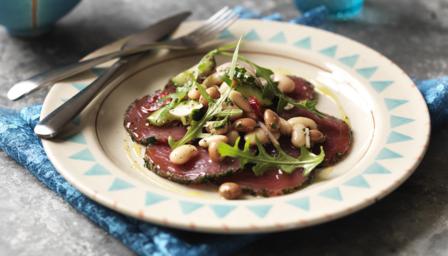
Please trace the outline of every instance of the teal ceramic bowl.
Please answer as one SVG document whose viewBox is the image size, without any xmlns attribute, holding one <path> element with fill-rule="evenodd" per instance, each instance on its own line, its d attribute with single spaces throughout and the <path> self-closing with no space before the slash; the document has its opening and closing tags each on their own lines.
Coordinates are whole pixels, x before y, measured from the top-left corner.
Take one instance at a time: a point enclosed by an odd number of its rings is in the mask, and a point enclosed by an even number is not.
<svg viewBox="0 0 448 256">
<path fill-rule="evenodd" d="M 36 36 L 49 31 L 52 25 L 74 8 L 81 0 L 0 0 L 0 24 L 6 27 L 6 28 L 12 35 L 29 37 L 30 36 Z"/>
</svg>

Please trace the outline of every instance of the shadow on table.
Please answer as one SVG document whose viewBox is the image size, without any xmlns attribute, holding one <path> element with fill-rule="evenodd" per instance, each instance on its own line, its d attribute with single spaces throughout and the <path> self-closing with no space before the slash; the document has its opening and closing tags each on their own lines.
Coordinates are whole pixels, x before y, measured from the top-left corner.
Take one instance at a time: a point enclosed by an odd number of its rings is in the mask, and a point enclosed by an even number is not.
<svg viewBox="0 0 448 256">
<path fill-rule="evenodd" d="M 448 213 L 448 205 L 445 204 L 448 197 L 448 187 L 446 183 L 448 179 L 447 162 L 448 142 L 448 125 L 433 133 L 428 151 L 421 164 L 413 175 L 397 190 L 379 202 L 359 212 L 336 221 L 300 230 L 285 232 L 267 236 L 249 246 L 241 255 L 371 255 L 380 255 L 402 253 L 416 254 L 415 248 L 419 247 L 427 255 L 445 255 L 448 248 L 448 230 L 443 222 Z M 425 248 L 421 248 L 418 239 L 423 238 L 429 241 Z M 429 230 L 436 230 L 439 225 L 443 230 L 434 234 L 428 233 Z"/>
</svg>

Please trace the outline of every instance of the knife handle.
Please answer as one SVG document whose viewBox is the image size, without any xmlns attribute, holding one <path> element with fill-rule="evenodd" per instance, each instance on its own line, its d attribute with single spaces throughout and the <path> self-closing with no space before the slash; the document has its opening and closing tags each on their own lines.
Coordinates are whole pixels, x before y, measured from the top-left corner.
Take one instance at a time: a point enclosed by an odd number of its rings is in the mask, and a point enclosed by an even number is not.
<svg viewBox="0 0 448 256">
<path fill-rule="evenodd" d="M 65 125 L 78 115 L 98 94 L 106 85 L 110 83 L 116 73 L 123 71 L 119 69 L 125 68 L 127 61 L 126 59 L 121 59 L 117 62 L 104 73 L 84 89 L 71 98 L 49 114 L 36 125 L 34 130 L 37 135 L 42 138 L 53 138 L 61 132 Z"/>
<path fill-rule="evenodd" d="M 40 88 L 51 85 L 64 79 L 83 72 L 103 63 L 120 57 L 124 57 L 148 51 L 155 48 L 182 49 L 186 47 L 173 40 L 166 42 L 159 42 L 141 45 L 136 47 L 124 49 L 90 59 L 71 64 L 46 72 L 39 74 L 15 84 L 11 87 L 7 94 L 8 99 L 12 100 L 16 100 L 29 93 Z"/>
<path fill-rule="evenodd" d="M 16 100 L 29 93 L 40 88 L 54 84 L 56 82 L 77 74 L 81 73 L 94 67 L 100 64 L 114 59 L 120 56 L 121 51 L 111 53 L 87 60 L 71 64 L 38 74 L 32 77 L 14 84 L 10 89 L 7 94 L 8 99 L 12 100 Z"/>
</svg>

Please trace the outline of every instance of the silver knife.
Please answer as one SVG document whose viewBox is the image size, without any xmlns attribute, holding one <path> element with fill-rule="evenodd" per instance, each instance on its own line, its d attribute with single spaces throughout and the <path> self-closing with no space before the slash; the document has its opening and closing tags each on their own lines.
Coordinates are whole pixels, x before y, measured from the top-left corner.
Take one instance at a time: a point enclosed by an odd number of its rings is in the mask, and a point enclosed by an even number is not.
<svg viewBox="0 0 448 256">
<path fill-rule="evenodd" d="M 73 107 L 58 108 L 52 112 L 42 120 L 36 126 L 34 130 L 37 135 L 42 138 L 52 138 L 56 136 L 63 126 L 81 112 L 85 105 L 87 105 L 92 98 L 92 96 L 97 94 L 107 85 L 121 74 L 125 70 L 140 60 L 140 58 L 145 57 L 145 54 L 139 54 L 120 58 L 115 64 L 113 64 L 110 68 L 87 87 L 64 103 L 64 105 L 68 104 Z M 153 33 L 158 34 L 158 38 L 171 34 L 178 26 L 178 25 L 191 14 L 185 12 L 163 20 L 152 26 Z M 148 43 L 143 35 L 137 39 L 127 42 L 123 47 L 133 47 L 137 44 Z M 148 33 L 148 36 L 154 39 L 156 35 Z M 71 102 L 76 102 L 79 104 L 71 104 Z M 148 29 L 144 32 L 147 33 Z M 58 116 L 58 118 L 53 117 Z"/>
<path fill-rule="evenodd" d="M 115 58 L 123 51 L 119 51 L 121 52 L 108 54 L 87 60 L 80 63 L 75 63 L 57 68 L 47 72 L 41 73 L 13 85 L 10 89 L 7 94 L 8 99 L 12 100 L 16 100 L 40 88 L 51 85 L 56 82 L 85 71 L 95 66 Z M 151 25 L 141 32 L 129 36 L 127 41 L 122 49 L 132 52 L 132 49 L 138 46 L 154 42 L 173 32 L 175 28 L 191 14 L 190 12 L 182 12 L 177 14 L 176 14 Z"/>
</svg>

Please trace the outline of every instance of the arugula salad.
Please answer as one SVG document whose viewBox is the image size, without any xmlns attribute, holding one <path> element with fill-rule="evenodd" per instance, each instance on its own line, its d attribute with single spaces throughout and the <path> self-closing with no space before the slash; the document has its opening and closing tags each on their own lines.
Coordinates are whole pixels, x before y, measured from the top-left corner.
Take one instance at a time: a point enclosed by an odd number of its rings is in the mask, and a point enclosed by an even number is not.
<svg viewBox="0 0 448 256">
<path fill-rule="evenodd" d="M 126 114 L 124 125 L 133 140 L 146 146 L 145 161 L 148 168 L 163 177 L 179 183 L 188 184 L 208 183 L 217 184 L 220 195 L 226 199 L 236 199 L 243 198 L 245 194 L 268 196 L 275 196 L 295 191 L 310 181 L 319 166 L 336 164 L 349 150 L 351 145 L 351 130 L 343 121 L 316 110 L 317 98 L 312 85 L 304 79 L 296 76 L 275 73 L 270 69 L 256 64 L 239 52 L 241 38 L 236 44 L 212 50 L 202 57 L 196 65 L 174 76 L 162 90 L 137 100 L 129 108 Z M 215 56 L 229 57 L 229 62 L 218 64 Z"/>
</svg>

